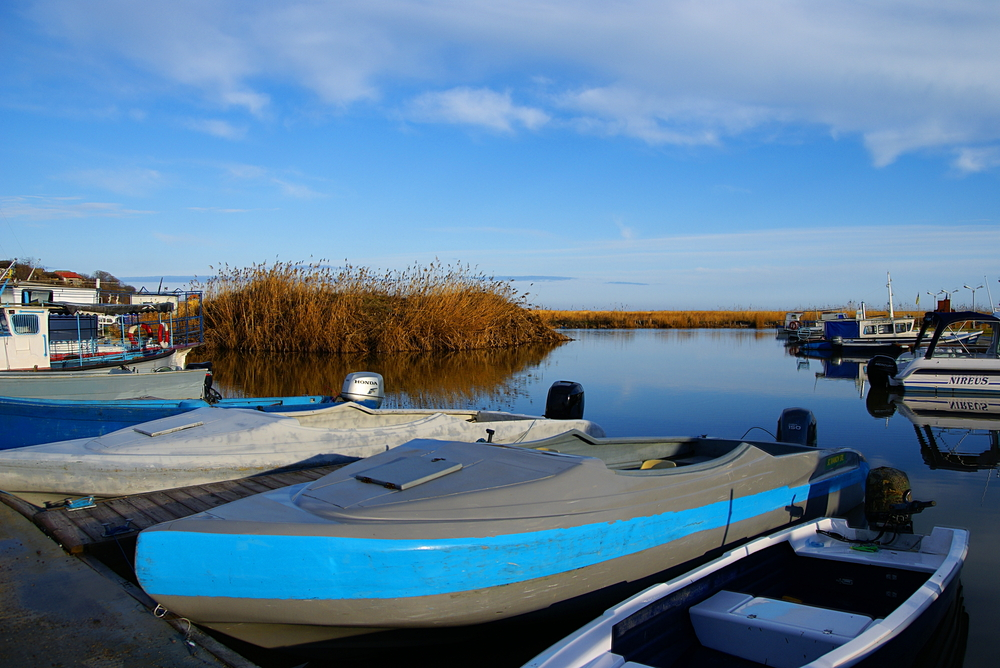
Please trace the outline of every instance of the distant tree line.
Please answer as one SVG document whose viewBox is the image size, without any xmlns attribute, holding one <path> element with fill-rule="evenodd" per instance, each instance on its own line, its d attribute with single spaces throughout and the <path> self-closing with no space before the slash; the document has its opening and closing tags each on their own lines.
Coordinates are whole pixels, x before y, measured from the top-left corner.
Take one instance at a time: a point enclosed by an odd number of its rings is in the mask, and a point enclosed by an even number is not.
<svg viewBox="0 0 1000 668">
<path fill-rule="evenodd" d="M 12 260 L 0 260 L 0 275 L 7 276 L 7 271 L 13 262 L 14 266 L 13 279 L 19 282 L 30 280 L 42 283 L 62 283 L 67 282 L 56 272 L 72 270 L 46 270 L 37 258 L 16 258 Z M 84 286 L 93 288 L 100 279 L 102 290 L 135 293 L 136 287 L 126 284 L 109 272 L 101 270 L 97 270 L 92 273 L 75 272 L 83 281 Z"/>
</svg>

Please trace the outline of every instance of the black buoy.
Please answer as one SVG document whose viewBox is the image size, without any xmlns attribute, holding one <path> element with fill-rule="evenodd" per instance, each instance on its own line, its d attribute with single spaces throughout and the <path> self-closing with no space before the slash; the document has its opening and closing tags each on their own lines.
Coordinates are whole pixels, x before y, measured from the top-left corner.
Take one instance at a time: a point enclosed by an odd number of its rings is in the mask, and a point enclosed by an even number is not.
<svg viewBox="0 0 1000 668">
<path fill-rule="evenodd" d="M 544 417 L 551 419 L 565 420 L 574 419 L 582 419 L 584 412 L 584 391 L 581 384 L 573 381 L 556 381 L 548 390 Z"/>
<path fill-rule="evenodd" d="M 814 414 L 809 410 L 802 408 L 786 408 L 782 412 L 777 424 L 777 440 L 781 442 L 795 443 L 803 445 L 817 446 L 817 424 Z"/>
<path fill-rule="evenodd" d="M 888 387 L 889 383 L 889 378 L 895 377 L 898 371 L 896 360 L 889 356 L 885 355 L 876 355 L 869 360 L 866 369 L 866 373 L 869 383 L 874 387 Z"/>
</svg>

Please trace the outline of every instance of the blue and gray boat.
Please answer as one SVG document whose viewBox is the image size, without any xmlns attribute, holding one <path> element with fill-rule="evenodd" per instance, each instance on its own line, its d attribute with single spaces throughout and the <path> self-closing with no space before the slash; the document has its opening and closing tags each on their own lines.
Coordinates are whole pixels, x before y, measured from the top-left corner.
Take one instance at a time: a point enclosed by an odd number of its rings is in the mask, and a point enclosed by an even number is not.
<svg viewBox="0 0 1000 668">
<path fill-rule="evenodd" d="M 264 647 L 291 646 L 387 630 L 465 626 L 528 614 L 627 582 L 631 584 L 747 539 L 811 517 L 843 514 L 862 503 L 868 464 L 855 449 L 822 449 L 809 445 L 693 437 L 598 438 L 574 431 L 518 446 L 419 439 L 344 467 L 315 481 L 266 492 L 144 530 L 138 537 L 135 571 L 144 590 L 170 612 L 226 634 Z"/>
</svg>

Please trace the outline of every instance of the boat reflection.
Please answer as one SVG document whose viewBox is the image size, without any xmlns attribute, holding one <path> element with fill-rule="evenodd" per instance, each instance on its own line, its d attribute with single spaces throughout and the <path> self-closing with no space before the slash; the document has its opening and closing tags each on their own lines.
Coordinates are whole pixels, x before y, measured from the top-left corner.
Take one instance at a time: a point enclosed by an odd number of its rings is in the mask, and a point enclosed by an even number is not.
<svg viewBox="0 0 1000 668">
<path fill-rule="evenodd" d="M 964 471 L 993 470 L 1000 464 L 1000 398 L 964 397 L 914 397 L 894 397 L 893 402 L 899 413 L 912 422 L 925 463 L 932 469 Z"/>
<path fill-rule="evenodd" d="M 864 396 L 865 389 L 868 385 L 865 367 L 870 357 L 845 357 L 831 353 L 830 351 L 806 350 L 796 346 L 789 346 L 787 350 L 789 354 L 797 358 L 799 368 L 807 368 L 812 360 L 818 360 L 822 366 L 822 372 L 816 372 L 816 379 L 822 378 L 834 380 L 849 380 L 854 382 L 860 397 Z"/>
<path fill-rule="evenodd" d="M 414 352 L 373 355 L 321 354 L 300 354 L 273 352 L 199 351 L 202 360 L 212 360 L 214 385 L 224 397 L 291 396 L 315 394 L 337 395 L 347 373 L 363 370 L 380 373 L 385 381 L 385 408 L 420 407 L 509 409 L 518 397 L 526 395 L 533 376 L 527 372 L 540 366 L 552 351 L 561 343 L 505 349 L 480 350 L 445 353 Z"/>
</svg>

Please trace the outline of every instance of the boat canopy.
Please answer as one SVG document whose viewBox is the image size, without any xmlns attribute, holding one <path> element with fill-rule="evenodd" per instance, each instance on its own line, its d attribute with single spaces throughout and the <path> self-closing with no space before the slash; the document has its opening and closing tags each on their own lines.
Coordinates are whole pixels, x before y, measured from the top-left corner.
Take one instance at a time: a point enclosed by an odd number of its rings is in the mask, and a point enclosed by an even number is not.
<svg viewBox="0 0 1000 668">
<path fill-rule="evenodd" d="M 948 326 L 957 322 L 971 321 L 978 322 L 989 322 L 1000 323 L 1000 317 L 973 311 L 959 311 L 953 312 L 941 311 L 925 312 L 913 350 L 919 348 L 929 330 L 933 332 L 924 358 L 930 359 L 941 335 Z"/>
</svg>

